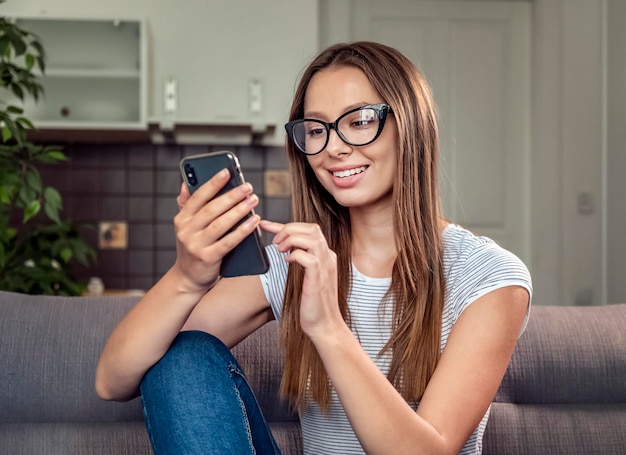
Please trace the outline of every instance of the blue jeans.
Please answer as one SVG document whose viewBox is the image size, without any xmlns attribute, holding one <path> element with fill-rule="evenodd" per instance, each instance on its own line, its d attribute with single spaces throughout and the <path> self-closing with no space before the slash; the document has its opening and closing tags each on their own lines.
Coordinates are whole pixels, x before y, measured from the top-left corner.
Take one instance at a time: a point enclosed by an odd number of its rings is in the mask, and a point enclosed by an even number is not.
<svg viewBox="0 0 626 455">
<path fill-rule="evenodd" d="M 147 372 L 140 385 L 143 403 L 145 421 L 155 455 L 218 454 L 281 454 L 279 450 L 243 372 L 228 348 L 218 338 L 203 332 L 191 331 L 179 333 L 164 357 Z"/>
</svg>

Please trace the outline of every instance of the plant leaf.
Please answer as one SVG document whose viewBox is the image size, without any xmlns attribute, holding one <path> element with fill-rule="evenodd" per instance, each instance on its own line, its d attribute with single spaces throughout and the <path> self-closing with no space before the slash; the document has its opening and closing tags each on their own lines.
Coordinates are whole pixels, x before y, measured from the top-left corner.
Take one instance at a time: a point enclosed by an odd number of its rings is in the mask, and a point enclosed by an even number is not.
<svg viewBox="0 0 626 455">
<path fill-rule="evenodd" d="M 25 57 L 26 66 L 29 72 L 30 71 L 31 71 L 35 64 L 35 58 L 33 54 L 27 53 Z"/>
<path fill-rule="evenodd" d="M 12 134 L 10 129 L 5 125 L 3 126 L 2 127 L 2 141 L 5 142 L 6 142 L 12 138 Z"/>
<path fill-rule="evenodd" d="M 41 208 L 41 204 L 39 200 L 33 200 L 25 207 L 24 212 L 23 223 L 25 223 L 39 213 Z"/>
<path fill-rule="evenodd" d="M 44 191 L 44 198 L 47 203 L 57 208 L 62 208 L 62 198 L 59 192 L 55 188 L 51 187 L 46 187 Z"/>
<path fill-rule="evenodd" d="M 44 206 L 44 211 L 50 220 L 51 220 L 57 224 L 57 225 L 61 223 L 60 217 L 59 214 L 59 208 L 49 204 L 45 203 Z"/>
<path fill-rule="evenodd" d="M 72 259 L 73 255 L 72 249 L 68 247 L 64 247 L 60 252 L 60 255 L 63 261 L 67 264 Z"/>
<path fill-rule="evenodd" d="M 38 194 L 42 192 L 42 181 L 40 175 L 36 172 L 32 170 L 28 170 L 26 177 L 26 183 L 34 192 Z"/>
</svg>

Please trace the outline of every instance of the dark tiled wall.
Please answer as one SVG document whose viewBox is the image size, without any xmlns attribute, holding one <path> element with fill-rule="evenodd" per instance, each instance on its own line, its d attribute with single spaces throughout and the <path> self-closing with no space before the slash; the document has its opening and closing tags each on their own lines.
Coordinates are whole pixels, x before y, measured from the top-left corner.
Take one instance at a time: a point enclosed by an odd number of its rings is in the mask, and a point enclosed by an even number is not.
<svg viewBox="0 0 626 455">
<path fill-rule="evenodd" d="M 98 252 L 98 263 L 88 268 L 78 267 L 74 273 L 78 278 L 86 280 L 92 276 L 100 276 L 108 289 L 148 289 L 165 273 L 175 260 L 175 241 L 172 220 L 177 211 L 176 199 L 182 182 L 178 166 L 182 156 L 225 149 L 233 151 L 239 158 L 245 177 L 254 187 L 261 201 L 256 211 L 263 217 L 283 223 L 291 218 L 289 197 L 273 197 L 265 195 L 264 171 L 287 169 L 283 147 L 236 146 L 120 145 L 73 144 L 65 146 L 64 151 L 70 158 L 69 163 L 47 167 L 42 170 L 44 182 L 59 189 L 64 199 L 64 216 L 82 224 L 91 224 L 93 229 L 82 229 L 83 236 Z M 100 221 L 126 221 L 128 226 L 128 247 L 124 249 L 98 249 L 98 232 L 95 228 Z"/>
</svg>

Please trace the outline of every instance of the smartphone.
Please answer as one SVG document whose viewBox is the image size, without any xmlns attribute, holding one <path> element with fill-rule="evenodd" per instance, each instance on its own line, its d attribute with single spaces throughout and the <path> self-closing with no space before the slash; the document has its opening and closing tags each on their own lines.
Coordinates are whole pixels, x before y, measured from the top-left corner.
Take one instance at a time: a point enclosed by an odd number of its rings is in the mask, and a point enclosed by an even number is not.
<svg viewBox="0 0 626 455">
<path fill-rule="evenodd" d="M 230 180 L 218 193 L 216 197 L 240 185 L 245 182 L 237 157 L 231 151 L 220 151 L 216 152 L 189 156 L 182 159 L 180 163 L 181 174 L 191 194 L 225 167 L 230 173 Z M 257 228 L 223 258 L 220 269 L 220 276 L 225 277 L 231 277 L 264 274 L 269 268 L 269 263 L 262 239 L 260 229 Z M 254 214 L 252 210 L 229 231 L 230 232 Z"/>
</svg>

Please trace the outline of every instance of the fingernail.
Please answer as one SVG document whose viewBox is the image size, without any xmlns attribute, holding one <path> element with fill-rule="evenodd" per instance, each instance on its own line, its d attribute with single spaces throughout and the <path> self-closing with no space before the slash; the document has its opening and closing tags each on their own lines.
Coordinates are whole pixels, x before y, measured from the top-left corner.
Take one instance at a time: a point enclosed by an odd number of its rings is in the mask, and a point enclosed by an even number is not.
<svg viewBox="0 0 626 455">
<path fill-rule="evenodd" d="M 218 174 L 218 175 L 219 178 L 223 178 L 230 175 L 229 170 L 227 168 L 223 168 Z"/>
<path fill-rule="evenodd" d="M 245 183 L 240 187 L 242 195 L 243 194 L 248 194 L 252 192 L 252 185 L 249 183 Z"/>
<path fill-rule="evenodd" d="M 251 207 L 255 206 L 258 202 L 258 198 L 255 194 L 252 195 L 246 199 L 246 204 L 250 207 Z"/>
<path fill-rule="evenodd" d="M 259 221 L 260 219 L 259 215 L 257 215 L 255 214 L 247 220 L 246 219 L 245 225 L 248 226 L 252 226 L 256 225 Z"/>
</svg>

